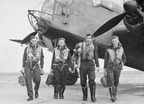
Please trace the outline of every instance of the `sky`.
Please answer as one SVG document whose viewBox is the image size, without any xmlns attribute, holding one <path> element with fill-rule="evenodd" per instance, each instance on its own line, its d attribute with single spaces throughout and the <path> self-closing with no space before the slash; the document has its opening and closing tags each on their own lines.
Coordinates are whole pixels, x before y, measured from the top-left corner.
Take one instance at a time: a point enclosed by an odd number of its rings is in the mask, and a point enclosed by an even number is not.
<svg viewBox="0 0 144 104">
<path fill-rule="evenodd" d="M 0 43 L 0 72 L 18 72 L 21 70 L 22 66 L 22 59 L 24 48 L 26 47 L 25 45 L 21 46 L 20 44 L 10 41 L 9 39 L 22 39 L 29 34 L 34 31 L 28 20 L 27 14 L 29 9 L 34 9 L 35 7 L 36 6 L 44 1 L 45 0 L 0 0 L 0 34 L 1 38 Z M 47 72 L 50 70 L 52 55 L 46 48 L 44 48 L 45 62 L 44 67 L 44 71 Z M 103 61 L 100 61 L 100 65 L 103 66 Z M 132 70 L 131 68 L 127 68 L 127 70 Z"/>
<path fill-rule="evenodd" d="M 11 39 L 23 39 L 25 36 L 34 31 L 28 20 L 28 15 L 27 17 L 28 11 L 29 9 L 33 9 L 40 3 L 44 1 L 42 0 L 0 0 L 0 14 L 1 12 L 0 19 L 0 33 L 1 38 L 0 43 L 0 63 L 1 69 L 0 67 L 0 72 L 18 72 L 21 70 L 22 66 L 22 58 L 24 49 L 26 46 L 27 45 L 20 46 L 22 45 L 8 40 Z M 45 60 L 45 65 L 44 70 L 46 71 L 50 70 L 47 68 L 50 68 L 52 53 L 50 53 L 46 48 L 42 50 L 44 50 Z"/>
</svg>

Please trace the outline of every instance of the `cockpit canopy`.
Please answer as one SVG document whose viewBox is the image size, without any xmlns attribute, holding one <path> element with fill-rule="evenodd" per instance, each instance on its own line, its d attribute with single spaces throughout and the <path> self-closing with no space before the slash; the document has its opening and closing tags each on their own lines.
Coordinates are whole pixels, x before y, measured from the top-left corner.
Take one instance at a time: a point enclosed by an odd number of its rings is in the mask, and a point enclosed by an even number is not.
<svg viewBox="0 0 144 104">
<path fill-rule="evenodd" d="M 63 18 L 68 18 L 73 11 L 75 14 L 79 14 L 74 11 L 76 10 L 71 10 L 71 6 L 75 5 L 74 4 L 74 0 L 45 0 L 41 8 L 41 10 L 29 10 L 29 16 L 28 14 L 29 20 L 29 21 L 32 26 L 36 31 L 40 30 L 44 32 L 46 32 L 49 26 L 52 22 L 53 21 L 57 21 L 55 20 L 59 18 L 55 18 L 55 15 L 59 16 Z M 86 0 L 92 3 L 90 4 L 92 4 L 94 8 L 97 8 L 98 6 L 102 6 L 112 11 L 119 12 L 117 13 L 122 13 L 123 11 L 123 6 L 122 8 L 124 0 Z M 66 26 L 67 24 L 68 26 L 68 22 L 64 20 L 62 23 Z M 79 0 L 75 0 L 76 3 L 76 1 L 78 2 Z"/>
</svg>

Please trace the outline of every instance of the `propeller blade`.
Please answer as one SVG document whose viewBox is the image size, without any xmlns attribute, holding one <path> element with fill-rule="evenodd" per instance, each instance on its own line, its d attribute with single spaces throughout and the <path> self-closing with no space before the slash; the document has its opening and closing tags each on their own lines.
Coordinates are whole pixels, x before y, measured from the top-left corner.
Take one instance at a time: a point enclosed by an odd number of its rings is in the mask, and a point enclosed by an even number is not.
<svg viewBox="0 0 144 104">
<path fill-rule="evenodd" d="M 100 35 L 106 32 L 111 29 L 115 26 L 126 16 L 126 12 L 123 13 L 113 18 L 108 21 L 97 30 L 93 35 L 95 37 Z"/>
<path fill-rule="evenodd" d="M 21 40 L 10 39 L 10 41 L 15 41 L 13 42 L 21 43 L 23 41 Z"/>
<path fill-rule="evenodd" d="M 21 44 L 24 44 L 30 41 L 31 36 L 35 36 L 37 33 L 37 31 L 31 33 L 22 40 Z"/>
<path fill-rule="evenodd" d="M 137 11 L 140 15 L 140 17 L 141 15 L 144 20 L 144 12 L 140 11 L 142 10 L 137 9 Z"/>
<path fill-rule="evenodd" d="M 95 37 L 100 35 L 106 32 L 111 29 L 115 26 L 128 14 L 130 15 L 131 14 L 136 12 L 137 10 L 137 5 L 136 1 L 128 1 L 124 3 L 123 6 L 125 10 L 125 12 L 111 19 L 99 28 L 93 35 Z"/>
</svg>

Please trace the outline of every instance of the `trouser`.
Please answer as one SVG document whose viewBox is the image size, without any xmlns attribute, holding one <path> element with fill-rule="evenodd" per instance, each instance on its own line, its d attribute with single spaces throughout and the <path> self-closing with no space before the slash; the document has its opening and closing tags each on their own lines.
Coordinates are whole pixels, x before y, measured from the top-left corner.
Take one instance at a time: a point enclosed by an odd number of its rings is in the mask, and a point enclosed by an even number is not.
<svg viewBox="0 0 144 104">
<path fill-rule="evenodd" d="M 107 74 L 108 86 L 111 87 L 113 86 L 118 87 L 120 75 L 122 68 L 123 67 L 115 66 L 111 66 L 107 68 Z"/>
<path fill-rule="evenodd" d="M 35 64 L 35 67 L 32 72 L 32 68 L 31 70 L 29 63 L 26 63 L 25 66 L 25 71 L 26 81 L 27 93 L 29 97 L 33 97 L 33 92 L 32 81 L 32 79 L 35 84 L 35 87 L 34 88 L 35 92 L 38 92 L 40 84 L 41 79 L 40 72 L 41 74 L 40 69 L 38 64 Z"/>
<path fill-rule="evenodd" d="M 96 90 L 95 75 L 95 64 L 93 60 L 83 60 L 81 61 L 80 72 L 80 77 L 82 89 L 83 95 L 83 101 L 86 101 L 88 96 L 87 87 L 87 76 L 88 74 L 89 84 L 91 97 L 91 101 L 93 102 L 97 101 L 96 100 L 95 94 Z"/>
<path fill-rule="evenodd" d="M 93 87 L 96 86 L 95 79 L 95 64 L 93 60 L 91 60 L 85 59 L 87 60 L 82 60 L 81 62 L 80 69 L 79 73 L 80 71 L 80 82 L 82 87 L 87 87 L 87 74 L 88 76 L 89 81 L 88 84 L 89 82 L 89 87 Z"/>
<path fill-rule="evenodd" d="M 110 64 L 107 68 L 107 78 L 109 89 L 111 99 L 112 103 L 113 101 L 114 103 L 117 98 L 116 97 L 117 89 L 119 82 L 120 74 L 122 69 L 121 65 L 117 66 L 112 65 Z"/>
<path fill-rule="evenodd" d="M 59 92 L 61 89 L 65 89 L 65 82 L 67 74 L 67 66 L 64 66 L 62 69 L 58 67 L 56 67 L 53 69 L 54 83 L 53 84 L 55 89 L 57 89 L 59 86 Z M 63 92 L 63 91 L 62 90 L 62 92 Z M 57 93 L 57 92 L 56 91 L 56 93 Z"/>
</svg>

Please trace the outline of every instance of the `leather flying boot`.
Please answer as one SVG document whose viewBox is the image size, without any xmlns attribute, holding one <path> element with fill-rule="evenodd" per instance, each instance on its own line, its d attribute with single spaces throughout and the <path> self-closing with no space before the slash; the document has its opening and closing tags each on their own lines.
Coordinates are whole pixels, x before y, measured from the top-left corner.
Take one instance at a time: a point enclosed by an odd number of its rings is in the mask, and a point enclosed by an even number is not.
<svg viewBox="0 0 144 104">
<path fill-rule="evenodd" d="M 83 97 L 83 101 L 87 101 L 88 93 L 88 88 L 86 87 L 82 87 Z"/>
<path fill-rule="evenodd" d="M 54 99 L 58 99 L 58 87 L 54 86 Z"/>
<path fill-rule="evenodd" d="M 30 97 L 26 100 L 29 101 L 33 100 L 33 97 Z"/>
<path fill-rule="evenodd" d="M 116 87 L 114 85 L 112 88 L 114 94 L 113 95 L 115 99 L 116 100 L 117 100 L 116 95 Z"/>
<path fill-rule="evenodd" d="M 38 92 L 40 84 L 41 83 L 35 83 L 35 88 L 34 86 L 35 94 L 35 98 L 38 98 L 39 95 Z"/>
<path fill-rule="evenodd" d="M 64 99 L 64 94 L 63 96 L 65 89 L 65 85 L 64 87 L 60 87 L 59 96 L 60 99 Z"/>
<path fill-rule="evenodd" d="M 110 96 L 110 100 L 113 102 L 115 102 L 114 92 L 113 87 L 109 87 Z"/>
<path fill-rule="evenodd" d="M 95 87 L 90 87 L 91 99 L 92 102 L 95 102 L 96 100 L 95 93 L 96 91 L 96 87 L 94 86 Z"/>
<path fill-rule="evenodd" d="M 35 93 L 35 98 L 38 98 L 39 95 L 37 91 Z"/>
<path fill-rule="evenodd" d="M 115 98 L 117 101 L 117 96 L 116 98 L 118 88 L 116 86 L 115 89 Z"/>
</svg>

